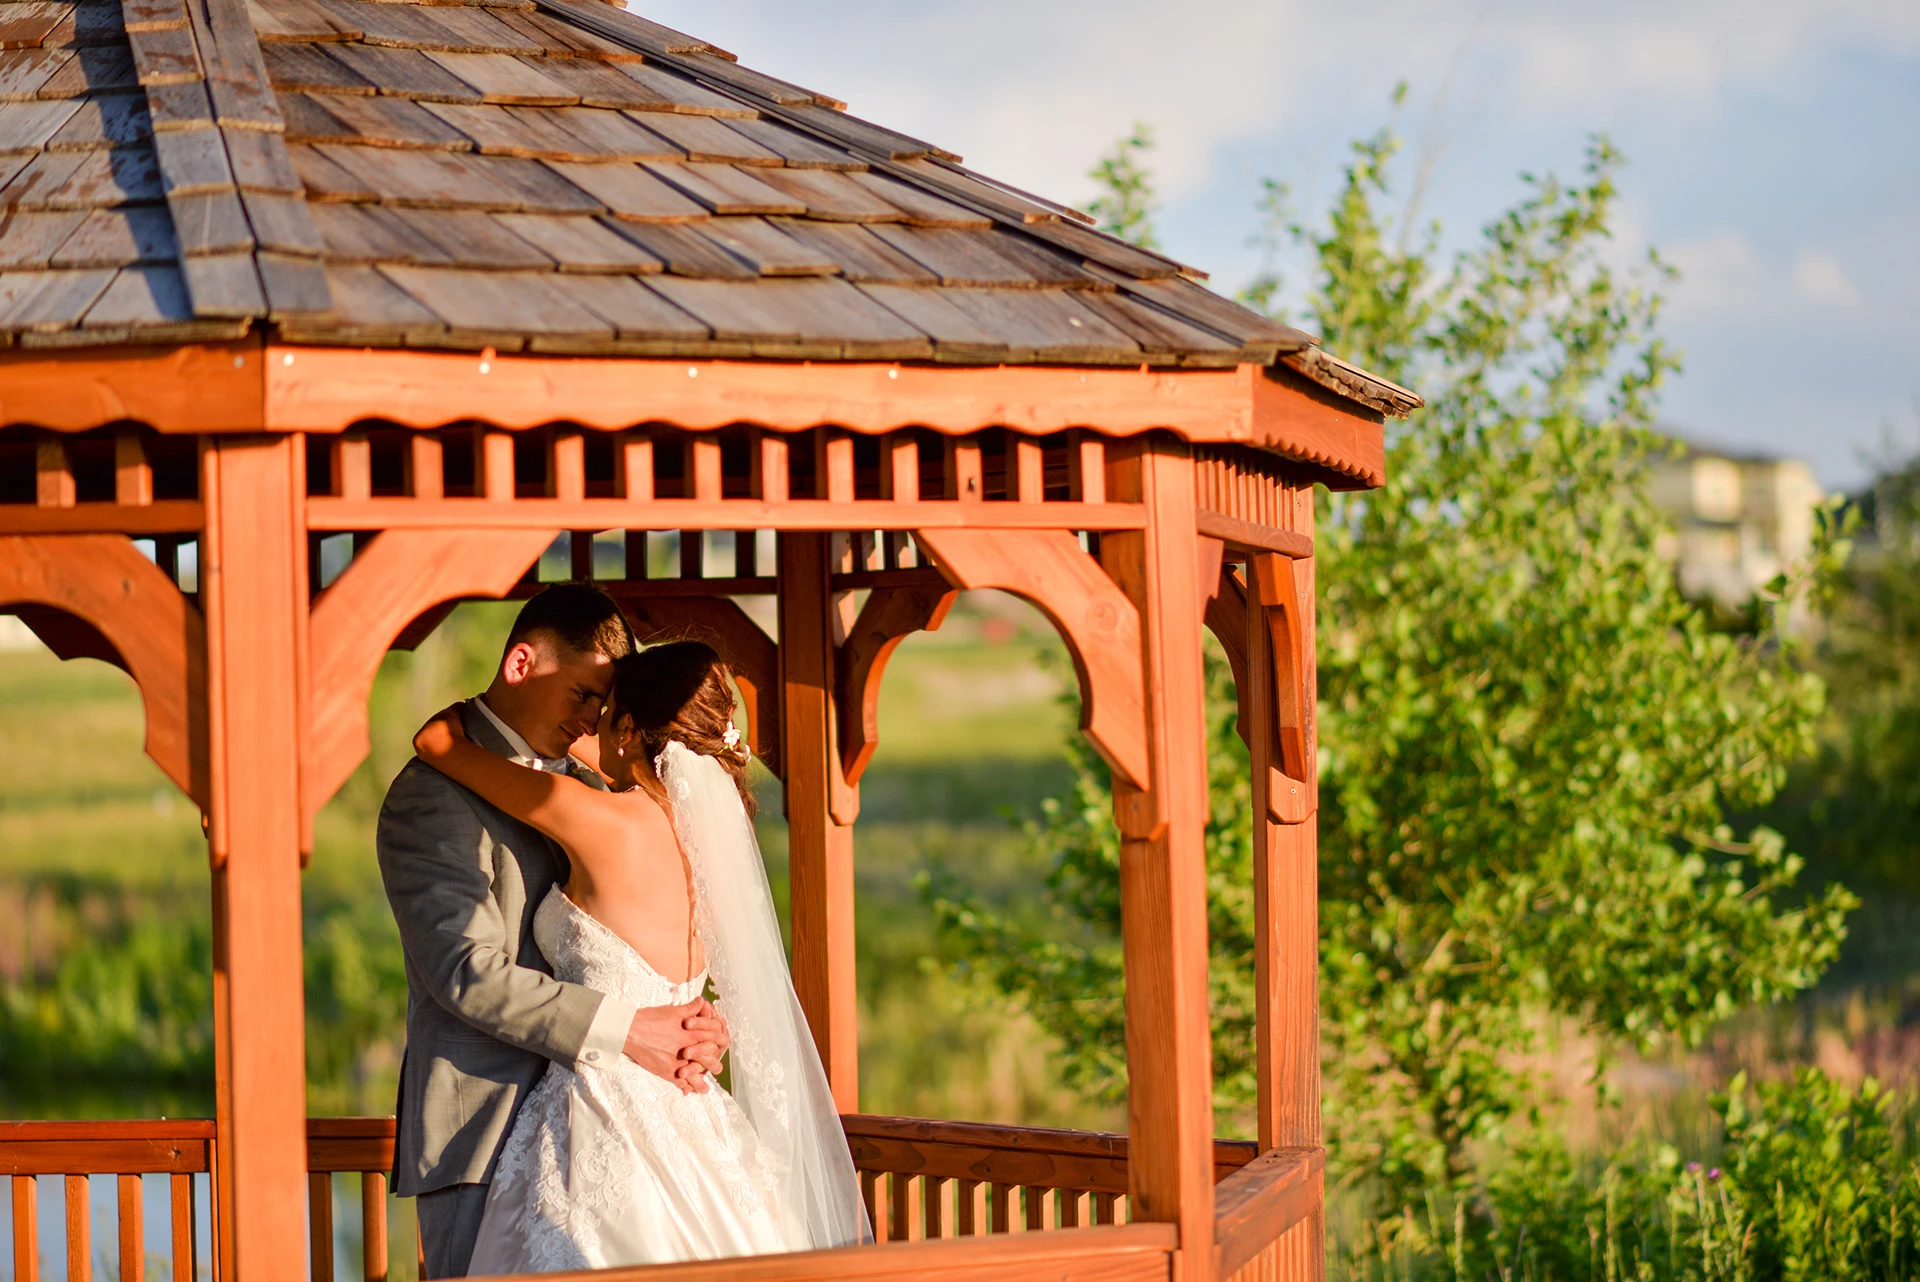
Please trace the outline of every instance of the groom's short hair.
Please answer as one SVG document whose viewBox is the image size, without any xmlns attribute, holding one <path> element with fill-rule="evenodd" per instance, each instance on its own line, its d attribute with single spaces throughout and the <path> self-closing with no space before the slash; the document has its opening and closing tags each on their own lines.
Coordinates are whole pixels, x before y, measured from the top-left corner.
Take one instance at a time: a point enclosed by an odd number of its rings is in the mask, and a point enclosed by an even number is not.
<svg viewBox="0 0 1920 1282">
<path fill-rule="evenodd" d="M 517 616 L 503 648 L 503 656 L 522 642 L 548 641 L 571 659 L 596 652 L 614 660 L 626 657 L 634 648 L 632 633 L 618 603 L 603 589 L 590 583 L 570 582 L 547 586 L 526 602 Z"/>
</svg>

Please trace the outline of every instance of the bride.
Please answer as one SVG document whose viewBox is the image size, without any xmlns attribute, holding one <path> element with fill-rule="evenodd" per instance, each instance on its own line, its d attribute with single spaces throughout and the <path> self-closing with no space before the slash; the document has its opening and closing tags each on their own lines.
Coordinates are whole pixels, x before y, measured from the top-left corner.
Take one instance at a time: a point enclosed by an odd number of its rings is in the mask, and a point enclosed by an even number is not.
<svg viewBox="0 0 1920 1282">
<path fill-rule="evenodd" d="M 569 882 L 553 888 L 535 914 L 534 935 L 556 976 L 647 1006 L 685 1004 L 712 984 L 733 1038 L 731 1089 L 699 1089 L 664 1079 L 619 1056 L 607 1066 L 549 1067 L 521 1109 L 499 1156 L 470 1268 L 476 1276 L 690 1260 L 838 1246 L 871 1239 L 856 1178 L 821 1063 L 793 989 L 751 821 L 753 809 L 725 666 L 710 646 L 688 641 L 655 646 L 618 661 L 612 697 L 598 724 L 599 766 L 613 790 L 605 793 L 568 776 L 521 767 L 467 740 L 455 709 L 428 722 L 414 741 L 422 760 L 562 845 L 572 864 Z"/>
</svg>

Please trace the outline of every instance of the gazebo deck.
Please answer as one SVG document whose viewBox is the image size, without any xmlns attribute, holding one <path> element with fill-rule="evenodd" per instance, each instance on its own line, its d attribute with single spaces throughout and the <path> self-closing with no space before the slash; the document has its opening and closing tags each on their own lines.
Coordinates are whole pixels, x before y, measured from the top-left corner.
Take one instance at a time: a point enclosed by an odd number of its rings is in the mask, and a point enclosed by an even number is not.
<svg viewBox="0 0 1920 1282">
<path fill-rule="evenodd" d="M 1057 1279 L 1163 1278 L 1178 1238 L 1171 1225 L 1128 1222 L 1128 1140 L 1125 1135 L 850 1114 L 842 1119 L 876 1233 L 876 1246 L 744 1259 L 599 1271 L 575 1277 L 817 1279 L 917 1276 L 1003 1278 L 1009 1268 L 1040 1268 Z M 205 1267 L 222 1277 L 211 1243 L 198 1238 L 195 1176 L 212 1176 L 217 1132 L 212 1120 L 0 1123 L 0 1174 L 10 1175 L 15 1282 L 38 1282 L 38 1177 L 64 1177 L 66 1271 L 69 1282 L 90 1278 L 95 1249 L 91 1238 L 89 1176 L 118 1176 L 117 1265 L 120 1282 L 144 1282 L 147 1228 L 142 1175 L 169 1176 L 170 1276 L 191 1280 Z M 1215 1141 L 1215 1277 L 1245 1282 L 1277 1276 L 1279 1239 L 1316 1208 L 1324 1152 L 1317 1148 L 1280 1148 L 1261 1154 L 1253 1142 Z M 310 1277 L 318 1282 L 336 1277 L 334 1175 L 358 1175 L 362 1253 L 358 1271 L 366 1282 L 386 1282 L 391 1265 L 385 1174 L 392 1169 L 395 1126 L 392 1118 L 335 1118 L 308 1121 Z"/>
</svg>

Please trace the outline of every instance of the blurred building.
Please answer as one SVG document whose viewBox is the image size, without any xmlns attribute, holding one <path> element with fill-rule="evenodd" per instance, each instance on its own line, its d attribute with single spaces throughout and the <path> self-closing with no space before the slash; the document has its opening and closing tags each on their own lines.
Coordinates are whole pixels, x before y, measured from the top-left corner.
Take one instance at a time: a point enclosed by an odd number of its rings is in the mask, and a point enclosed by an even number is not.
<svg viewBox="0 0 1920 1282">
<path fill-rule="evenodd" d="M 1654 500 L 1670 515 L 1675 527 L 1666 551 L 1674 562 L 1682 593 L 1695 600 L 1709 598 L 1734 609 L 1747 603 L 1756 591 L 1811 552 L 1815 525 L 1814 514 L 1823 494 L 1810 468 L 1803 460 L 1727 452 L 1678 441 L 1675 452 L 1656 466 L 1653 482 Z"/>
</svg>

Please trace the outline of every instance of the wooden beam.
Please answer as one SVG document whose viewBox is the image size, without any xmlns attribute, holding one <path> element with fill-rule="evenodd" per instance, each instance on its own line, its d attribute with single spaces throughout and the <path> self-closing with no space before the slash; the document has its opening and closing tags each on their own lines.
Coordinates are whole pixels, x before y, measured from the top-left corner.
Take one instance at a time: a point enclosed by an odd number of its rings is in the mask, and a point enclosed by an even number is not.
<svg viewBox="0 0 1920 1282">
<path fill-rule="evenodd" d="M 46 507 L 23 505 L 0 505 L 0 536 L 32 534 L 125 534 L 131 536 L 196 533 L 203 527 L 203 504 L 194 500 L 165 500 L 143 505 L 97 502 L 80 503 L 66 507 Z"/>
<path fill-rule="evenodd" d="M 0 353 L 0 424 L 30 423 L 57 431 L 84 431 L 118 422 L 137 421 L 165 434 L 257 430 L 265 420 L 265 385 L 259 339 L 231 343 L 189 344 L 171 347 L 106 346 L 77 349 L 13 349 Z"/>
<path fill-rule="evenodd" d="M 1216 1189 L 1216 1215 L 1213 1238 L 1216 1255 L 1216 1276 L 1226 1278 L 1269 1248 L 1320 1205 L 1326 1153 L 1322 1147 L 1273 1148 L 1221 1182 Z"/>
<path fill-rule="evenodd" d="M 862 529 L 968 528 L 1098 530 L 1140 529 L 1145 517 L 1135 504 L 904 502 L 864 500 L 839 505 L 808 499 L 775 502 L 745 498 L 720 500 L 658 499 L 642 502 L 620 499 L 555 500 L 526 498 L 493 504 L 465 498 L 426 501 L 404 498 L 357 500 L 322 496 L 307 501 L 309 528 L 316 530 L 541 528 L 564 529 L 774 529 L 833 532 L 851 526 Z"/>
<path fill-rule="evenodd" d="M 498 598 L 510 591 L 558 533 L 558 529 L 538 530 L 390 531 L 379 533 L 313 604 L 311 623 L 312 667 L 312 717 L 303 791 L 303 816 L 307 826 L 370 750 L 367 703 L 380 663 L 390 647 L 416 619 L 443 602 L 465 598 Z"/>
<path fill-rule="evenodd" d="M 879 742 L 878 706 L 881 683 L 887 663 L 902 640 L 916 632 L 938 630 L 959 594 L 942 583 L 940 587 L 911 586 L 874 589 L 861 609 L 840 651 L 836 698 L 838 706 L 839 748 L 843 772 L 849 786 L 857 786 Z"/>
<path fill-rule="evenodd" d="M 1279 753 L 1268 763 L 1282 776 L 1273 781 L 1269 803 L 1274 818 L 1286 823 L 1302 823 L 1317 805 L 1317 766 L 1308 750 L 1316 711 L 1310 675 L 1312 644 L 1306 621 L 1312 606 L 1312 560 L 1295 560 L 1276 553 L 1258 553 L 1252 559 L 1249 578 L 1256 614 L 1261 615 L 1268 631 L 1268 665 L 1272 668 L 1271 701 L 1275 710 L 1272 725 Z"/>
<path fill-rule="evenodd" d="M 638 640 L 644 644 L 670 639 L 693 638 L 712 644 L 733 670 L 748 723 L 746 739 L 750 748 L 776 778 L 784 778 L 779 729 L 779 655 L 777 645 L 737 603 L 722 596 L 685 596 L 661 597 L 632 590 L 645 585 L 610 583 L 605 586 L 625 610 Z"/>
<path fill-rule="evenodd" d="M 1245 551 L 1272 551 L 1291 557 L 1309 557 L 1313 555 L 1314 542 L 1312 537 L 1202 510 L 1196 514 L 1197 529 L 1201 535 L 1220 540 L 1237 549 Z"/>
<path fill-rule="evenodd" d="M 858 1111 L 857 993 L 855 984 L 853 855 L 851 817 L 835 821 L 835 785 L 857 797 L 840 775 L 834 705 L 835 661 L 827 534 L 782 532 L 778 539 L 780 646 L 783 717 L 781 736 L 790 840 L 792 975 L 841 1113 Z"/>
<path fill-rule="evenodd" d="M 208 453 L 204 484 L 209 521 L 200 564 L 210 637 L 218 642 L 208 692 L 214 754 L 212 805 L 217 819 L 214 884 L 216 1091 L 222 1200 L 220 1265 L 224 1278 L 291 1279 L 304 1276 L 307 1252 L 306 1216 L 305 1081 L 300 864 L 300 704 L 295 632 L 306 627 L 305 545 L 299 527 L 300 470 L 295 437 L 225 439 Z"/>
<path fill-rule="evenodd" d="M 1140 612 L 1150 776 L 1146 792 L 1116 776 L 1115 813 L 1122 834 L 1120 879 L 1125 971 L 1129 1119 L 1132 1142 L 1129 1195 L 1134 1219 L 1178 1224 L 1183 1246 L 1177 1271 L 1184 1282 L 1209 1282 L 1213 1266 L 1212 1096 L 1204 830 L 1208 805 L 1200 596 L 1192 580 L 1199 557 L 1195 534 L 1193 465 L 1184 443 L 1159 435 L 1110 458 L 1109 483 L 1119 497 L 1137 497 L 1151 513 L 1148 531 L 1103 537 L 1101 554 L 1110 572 Z"/>
<path fill-rule="evenodd" d="M 0 537 L 0 609 L 13 605 L 39 605 L 63 611 L 97 630 L 138 685 L 146 714 L 146 752 L 174 783 L 204 810 L 209 802 L 205 707 L 206 639 L 202 615 L 167 575 L 121 535 L 92 534 L 39 537 Z"/>
<path fill-rule="evenodd" d="M 1022 597 L 1040 609 L 1059 631 L 1074 662 L 1082 696 L 1082 730 L 1120 777 L 1138 784 L 1149 777 L 1139 610 L 1069 533 L 1061 531 L 996 532 L 981 530 L 923 528 L 915 532 L 916 540 L 956 587 L 967 589 L 998 588 Z"/>
</svg>

